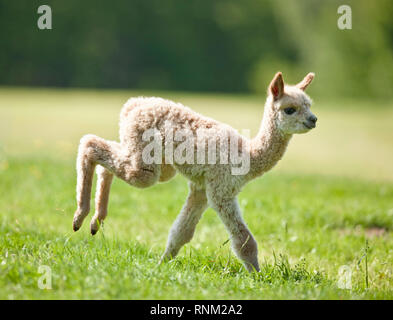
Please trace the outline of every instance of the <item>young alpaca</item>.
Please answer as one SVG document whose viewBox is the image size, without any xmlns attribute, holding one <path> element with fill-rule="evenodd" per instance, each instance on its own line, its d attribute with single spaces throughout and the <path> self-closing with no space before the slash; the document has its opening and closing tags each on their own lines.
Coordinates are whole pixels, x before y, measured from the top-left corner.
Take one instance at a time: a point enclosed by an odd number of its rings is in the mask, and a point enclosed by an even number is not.
<svg viewBox="0 0 393 320">
<path fill-rule="evenodd" d="M 94 135 L 86 135 L 81 139 L 77 160 L 77 209 L 74 216 L 73 225 L 74 232 L 78 230 L 89 211 L 93 174 L 97 165 L 96 211 L 91 221 L 91 231 L 93 235 L 97 232 L 100 224 L 106 218 L 110 186 L 114 175 L 133 186 L 140 188 L 150 187 L 159 181 L 166 181 L 174 177 L 177 171 L 189 179 L 189 194 L 181 211 L 171 228 L 165 251 L 160 261 L 174 258 L 182 246 L 191 240 L 196 226 L 206 208 L 210 206 L 216 211 L 223 222 L 230 236 L 234 252 L 243 262 L 248 271 L 259 271 L 257 243 L 243 220 L 236 196 L 245 184 L 269 170 L 281 159 L 293 134 L 306 132 L 315 127 L 317 119 L 310 110 L 311 100 L 304 92 L 313 79 L 315 74 L 310 73 L 298 84 L 294 86 L 285 85 L 280 71 L 275 76 L 269 87 L 261 127 L 256 137 L 252 139 L 247 139 L 228 126 L 194 112 L 183 105 L 159 98 L 132 98 L 124 106 L 120 115 L 120 143 L 106 140 Z M 241 175 L 232 175 L 233 164 L 191 164 L 182 162 L 166 163 L 163 156 L 163 163 L 153 163 L 147 164 L 142 155 L 148 143 L 143 137 L 144 131 L 155 128 L 164 137 L 171 130 L 180 130 L 186 128 L 195 134 L 198 129 L 210 129 L 209 137 L 215 138 L 224 134 L 230 138 L 238 138 L 243 151 L 249 155 L 249 171 Z M 164 138 L 162 155 L 169 144 Z M 174 142 L 175 147 L 181 142 Z"/>
</svg>

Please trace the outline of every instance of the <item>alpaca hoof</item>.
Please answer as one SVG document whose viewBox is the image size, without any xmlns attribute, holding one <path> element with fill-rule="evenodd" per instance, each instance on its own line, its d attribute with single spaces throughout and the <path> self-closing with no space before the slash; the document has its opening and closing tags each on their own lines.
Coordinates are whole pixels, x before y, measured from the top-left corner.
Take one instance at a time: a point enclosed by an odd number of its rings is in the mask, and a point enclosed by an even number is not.
<svg viewBox="0 0 393 320">
<path fill-rule="evenodd" d="M 84 219 L 88 212 L 88 209 L 86 212 L 81 210 L 82 209 L 77 209 L 74 215 L 73 222 L 73 229 L 74 231 L 78 231 L 82 225 Z"/>
<path fill-rule="evenodd" d="M 161 257 L 158 263 L 158 265 L 160 265 L 164 263 L 168 262 L 174 258 L 174 256 L 172 254 L 164 253 Z"/>
<path fill-rule="evenodd" d="M 78 231 L 80 227 L 76 225 L 75 221 L 73 224 L 73 230 L 74 232 Z"/>
<path fill-rule="evenodd" d="M 90 225 L 90 229 L 91 233 L 93 236 L 98 232 L 100 225 L 100 223 L 98 219 L 94 218 L 93 218 Z"/>
<path fill-rule="evenodd" d="M 73 231 L 75 232 L 79 230 L 81 226 L 81 223 L 79 222 L 77 217 L 74 217 L 73 222 Z"/>
</svg>

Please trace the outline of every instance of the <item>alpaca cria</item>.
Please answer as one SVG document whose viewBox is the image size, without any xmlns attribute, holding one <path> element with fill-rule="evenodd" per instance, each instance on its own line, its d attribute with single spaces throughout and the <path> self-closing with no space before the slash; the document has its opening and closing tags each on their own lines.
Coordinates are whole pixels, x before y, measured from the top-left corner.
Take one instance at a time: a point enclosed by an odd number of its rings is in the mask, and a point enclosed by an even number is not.
<svg viewBox="0 0 393 320">
<path fill-rule="evenodd" d="M 144 188 L 169 180 L 179 172 L 189 180 L 189 193 L 183 208 L 172 226 L 162 261 L 175 257 L 182 246 L 192 238 L 197 224 L 206 208 L 210 206 L 218 213 L 230 236 L 233 250 L 249 271 L 259 271 L 257 243 L 243 220 L 236 196 L 246 183 L 271 169 L 282 157 L 293 134 L 306 132 L 315 127 L 317 119 L 310 110 L 311 100 L 304 92 L 315 76 L 310 72 L 301 82 L 294 86 L 285 85 L 280 71 L 274 77 L 269 87 L 260 130 L 254 139 L 248 139 L 229 126 L 203 116 L 180 104 L 159 98 L 132 98 L 124 106 L 120 115 L 120 142 L 108 141 L 94 135 L 86 135 L 81 139 L 77 160 L 77 209 L 74 216 L 73 225 L 74 232 L 78 230 L 89 211 L 93 176 L 95 168 L 98 175 L 95 212 L 90 227 L 93 235 L 97 232 L 100 224 L 106 218 L 110 187 L 114 175 L 135 187 Z M 203 161 L 195 162 L 175 159 L 169 162 L 166 156 L 170 147 L 179 147 L 183 140 L 169 141 L 172 133 L 187 130 L 197 139 L 191 140 L 191 156 L 196 152 L 196 146 L 206 146 L 206 138 L 220 143 L 215 145 L 214 161 Z M 234 174 L 233 170 L 238 164 L 221 157 L 223 149 L 229 146 L 220 142 L 237 140 L 235 150 L 243 156 L 248 156 L 249 169 L 240 174 Z M 158 159 L 163 161 L 146 161 L 146 150 L 151 142 L 145 139 L 144 134 L 153 129 L 158 133 L 161 149 Z"/>
</svg>

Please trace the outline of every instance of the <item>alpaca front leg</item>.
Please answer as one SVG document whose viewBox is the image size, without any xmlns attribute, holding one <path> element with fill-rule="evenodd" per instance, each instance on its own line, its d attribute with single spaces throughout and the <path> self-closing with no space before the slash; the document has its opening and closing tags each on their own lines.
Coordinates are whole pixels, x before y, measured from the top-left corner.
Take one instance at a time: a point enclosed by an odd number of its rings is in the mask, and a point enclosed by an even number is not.
<svg viewBox="0 0 393 320">
<path fill-rule="evenodd" d="M 192 183 L 190 183 L 190 190 L 186 201 L 180 213 L 171 228 L 168 239 L 165 251 L 160 261 L 160 262 L 174 258 L 177 254 L 183 245 L 190 241 L 193 237 L 196 226 L 207 207 L 207 201 L 205 189 L 199 189 Z"/>
<path fill-rule="evenodd" d="M 230 236 L 232 247 L 235 253 L 243 262 L 245 267 L 249 272 L 260 271 L 258 260 L 258 252 L 257 243 L 242 218 L 240 209 L 236 198 L 230 200 L 224 199 L 214 199 L 214 197 L 209 197 L 209 201 L 212 202 L 211 205 L 217 212 L 224 224 Z"/>
<path fill-rule="evenodd" d="M 96 169 L 97 177 L 97 182 L 95 200 L 95 214 L 92 219 L 90 224 L 91 234 L 95 235 L 99 229 L 100 226 L 107 215 L 109 197 L 110 189 L 113 178 L 113 174 L 103 167 L 99 165 Z"/>
</svg>

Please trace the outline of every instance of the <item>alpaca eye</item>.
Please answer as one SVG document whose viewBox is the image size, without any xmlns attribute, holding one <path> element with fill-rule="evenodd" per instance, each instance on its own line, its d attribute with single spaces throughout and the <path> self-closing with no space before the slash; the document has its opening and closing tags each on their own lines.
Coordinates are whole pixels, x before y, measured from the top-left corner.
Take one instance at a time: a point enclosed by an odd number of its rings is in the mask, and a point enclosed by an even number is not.
<svg viewBox="0 0 393 320">
<path fill-rule="evenodd" d="M 287 107 L 289 108 L 285 108 L 284 111 L 286 114 L 290 115 L 296 112 L 296 109 L 293 107 Z"/>
</svg>

